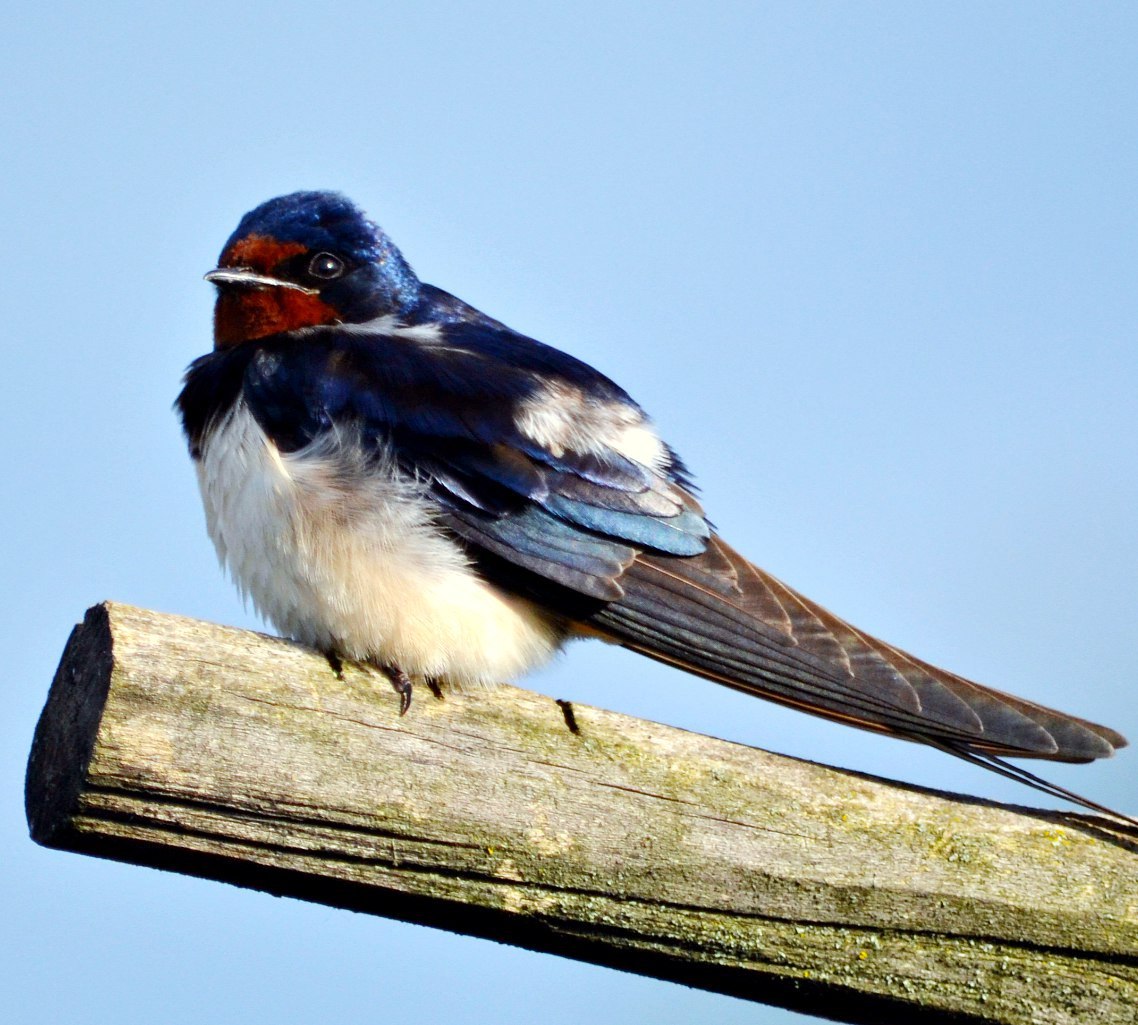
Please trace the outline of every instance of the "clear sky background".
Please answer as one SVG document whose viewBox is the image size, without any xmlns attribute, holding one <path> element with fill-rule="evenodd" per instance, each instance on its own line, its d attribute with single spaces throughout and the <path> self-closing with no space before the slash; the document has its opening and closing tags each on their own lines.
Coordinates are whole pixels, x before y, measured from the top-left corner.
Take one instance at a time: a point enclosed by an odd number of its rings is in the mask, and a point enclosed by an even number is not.
<svg viewBox="0 0 1138 1025">
<path fill-rule="evenodd" d="M 963 674 L 1115 726 L 1138 741 L 1138 544 L 1136 537 L 1138 14 L 1131 3 L 688 4 L 299 4 L 42 4 L 8 12 L 0 45 L 4 258 L 3 551 L 7 676 L 0 698 L 0 984 L 6 1021 L 102 1023 L 521 1022 L 792 1022 L 792 1014 L 503 946 L 149 870 L 39 849 L 26 838 L 21 784 L 32 731 L 68 632 L 89 605 L 106 598 L 231 624 L 257 626 L 217 567 L 172 405 L 184 366 L 209 347 L 212 289 L 201 280 L 242 213 L 265 198 L 299 188 L 341 188 L 389 231 L 421 275 L 521 330 L 592 362 L 633 392 L 696 472 L 710 513 L 728 539 L 766 568 L 862 627 Z M 788 712 L 600 645 L 580 645 L 527 684 L 543 692 L 839 765 L 998 799 L 1046 804 L 1034 793 L 938 754 Z M 1105 764 L 1050 770 L 1051 778 L 1137 814 L 1136 751 Z"/>
</svg>

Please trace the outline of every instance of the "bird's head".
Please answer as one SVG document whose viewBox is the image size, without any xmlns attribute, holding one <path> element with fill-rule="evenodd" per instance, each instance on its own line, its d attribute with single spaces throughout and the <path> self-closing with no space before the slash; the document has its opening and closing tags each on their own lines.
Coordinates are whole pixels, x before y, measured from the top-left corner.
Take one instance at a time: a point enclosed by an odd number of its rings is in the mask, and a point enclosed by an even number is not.
<svg viewBox="0 0 1138 1025">
<path fill-rule="evenodd" d="M 385 314 L 401 314 L 414 305 L 419 293 L 419 280 L 390 239 L 344 196 L 330 191 L 296 192 L 267 201 L 245 215 L 223 249 L 217 268 L 204 276 L 219 288 L 215 309 L 215 347 L 220 349 L 300 328 L 367 321 Z"/>
</svg>

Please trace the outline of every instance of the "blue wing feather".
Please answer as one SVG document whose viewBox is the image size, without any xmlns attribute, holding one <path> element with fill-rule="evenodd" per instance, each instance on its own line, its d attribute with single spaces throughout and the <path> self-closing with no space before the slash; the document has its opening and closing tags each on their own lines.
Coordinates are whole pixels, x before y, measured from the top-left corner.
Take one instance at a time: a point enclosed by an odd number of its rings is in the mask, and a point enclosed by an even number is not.
<svg viewBox="0 0 1138 1025">
<path fill-rule="evenodd" d="M 710 533 L 705 520 L 687 511 L 668 518 L 616 510 L 569 499 L 559 495 L 551 495 L 541 504 L 549 511 L 567 521 L 611 537 L 620 538 L 660 552 L 675 555 L 693 555 L 701 553 L 705 548 Z"/>
</svg>

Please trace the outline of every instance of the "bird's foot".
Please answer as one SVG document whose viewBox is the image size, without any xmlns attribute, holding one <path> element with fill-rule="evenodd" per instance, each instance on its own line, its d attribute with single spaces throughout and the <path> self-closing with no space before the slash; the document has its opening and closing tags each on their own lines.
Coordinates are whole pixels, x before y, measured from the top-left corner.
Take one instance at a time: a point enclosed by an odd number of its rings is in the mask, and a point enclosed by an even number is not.
<svg viewBox="0 0 1138 1025">
<path fill-rule="evenodd" d="M 324 652 L 325 657 L 328 663 L 338 680 L 343 680 L 343 663 L 338 654 L 333 651 L 329 650 Z"/>
<path fill-rule="evenodd" d="M 408 674 L 400 667 L 393 665 L 383 665 L 381 670 L 387 675 L 400 699 L 400 716 L 405 715 L 411 706 L 413 687 L 412 681 Z"/>
</svg>

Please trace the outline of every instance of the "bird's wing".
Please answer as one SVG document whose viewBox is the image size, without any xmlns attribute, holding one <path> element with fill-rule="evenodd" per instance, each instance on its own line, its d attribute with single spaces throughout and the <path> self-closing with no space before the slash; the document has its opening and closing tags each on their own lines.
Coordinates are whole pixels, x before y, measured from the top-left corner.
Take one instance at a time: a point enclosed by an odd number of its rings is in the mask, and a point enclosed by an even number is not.
<svg viewBox="0 0 1138 1025">
<path fill-rule="evenodd" d="M 677 458 L 657 440 L 640 408 L 610 381 L 570 357 L 497 326 L 451 324 L 442 332 L 346 336 L 342 332 L 312 333 L 295 349 L 250 365 L 244 391 L 257 416 L 278 443 L 300 448 L 333 424 L 349 424 L 367 446 L 393 454 L 405 471 L 421 480 L 438 502 L 440 519 L 494 575 L 614 642 L 733 687 L 849 724 L 924 742 L 991 765 L 1001 754 L 1082 762 L 1109 755 L 1126 741 L 1113 731 L 981 686 L 934 667 L 857 630 L 749 563 L 712 534 Z"/>
<path fill-rule="evenodd" d="M 1127 742 L 1117 732 L 988 688 L 932 666 L 853 627 L 759 569 L 714 535 L 703 554 L 686 558 L 672 558 L 641 552 L 620 578 L 624 596 L 593 614 L 591 625 L 625 646 L 736 688 L 850 724 L 980 756 L 1008 755 L 1080 762 L 1107 756 Z"/>
<path fill-rule="evenodd" d="M 597 633 L 634 650 L 726 685 L 844 723 L 927 744 L 1040 791 L 1138 826 L 1134 819 L 1005 761 L 1004 755 L 1080 763 L 1109 756 L 1128 742 L 1112 729 L 988 688 L 933 666 L 852 627 L 744 559 L 714 534 L 704 554 L 679 559 L 641 551 L 620 578 L 623 596 L 593 613 L 588 622 Z"/>
</svg>

